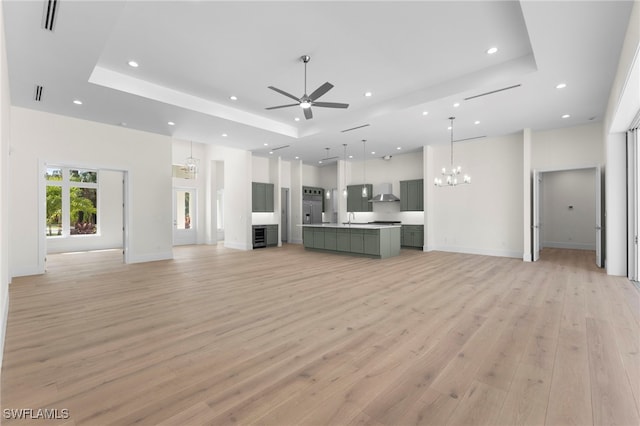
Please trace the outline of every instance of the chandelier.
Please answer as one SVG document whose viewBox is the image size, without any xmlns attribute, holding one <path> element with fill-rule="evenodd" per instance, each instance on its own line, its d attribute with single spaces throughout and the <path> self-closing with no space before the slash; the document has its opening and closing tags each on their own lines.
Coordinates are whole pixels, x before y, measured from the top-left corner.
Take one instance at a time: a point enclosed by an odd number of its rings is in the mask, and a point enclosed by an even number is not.
<svg viewBox="0 0 640 426">
<path fill-rule="evenodd" d="M 193 142 L 191 142 L 190 152 L 190 156 L 186 159 L 184 168 L 187 174 L 189 179 L 195 179 L 197 175 L 198 170 L 198 166 L 199 160 L 193 157 Z"/>
<path fill-rule="evenodd" d="M 366 183 L 366 140 L 364 139 L 362 140 L 363 144 L 363 177 L 362 194 L 361 194 L 363 198 L 368 198 L 368 193 Z"/>
<path fill-rule="evenodd" d="M 451 122 L 450 131 L 451 129 L 450 138 L 450 170 L 443 166 L 441 173 L 444 178 L 435 177 L 434 181 L 434 185 L 439 187 L 446 186 L 456 186 L 460 184 L 471 184 L 471 177 L 465 173 L 460 180 L 458 176 L 462 174 L 461 166 L 454 167 L 453 140 L 453 121 L 456 117 L 448 117 Z"/>
</svg>

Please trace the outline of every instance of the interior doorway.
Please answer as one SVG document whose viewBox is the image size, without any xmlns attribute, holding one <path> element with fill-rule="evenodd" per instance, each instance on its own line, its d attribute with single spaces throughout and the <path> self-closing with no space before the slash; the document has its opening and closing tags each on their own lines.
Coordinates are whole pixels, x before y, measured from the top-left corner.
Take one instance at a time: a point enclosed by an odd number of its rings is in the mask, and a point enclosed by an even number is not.
<svg viewBox="0 0 640 426">
<path fill-rule="evenodd" d="M 39 273 L 45 273 L 57 255 L 67 254 L 92 253 L 96 256 L 108 256 L 111 262 L 115 257 L 121 263 L 128 263 L 128 221 L 127 217 L 128 173 L 123 170 L 99 168 L 86 165 L 76 165 L 42 162 L 41 167 L 41 175 L 39 219 L 40 226 Z"/>
<path fill-rule="evenodd" d="M 591 250 L 595 252 L 595 262 L 598 267 L 603 267 L 603 244 L 601 220 L 601 177 L 600 168 L 596 166 L 570 169 L 534 170 L 533 176 L 532 231 L 532 260 L 537 261 L 543 248 L 549 248 Z"/>
<path fill-rule="evenodd" d="M 197 225 L 198 221 L 197 208 L 197 191 L 193 188 L 174 188 L 173 193 L 173 245 L 188 245 L 197 243 Z"/>
</svg>

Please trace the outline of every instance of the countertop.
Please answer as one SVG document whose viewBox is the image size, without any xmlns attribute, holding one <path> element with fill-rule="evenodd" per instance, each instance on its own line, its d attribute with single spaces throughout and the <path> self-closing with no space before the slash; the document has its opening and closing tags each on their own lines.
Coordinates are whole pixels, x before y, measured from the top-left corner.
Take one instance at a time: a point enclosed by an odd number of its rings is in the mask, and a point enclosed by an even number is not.
<svg viewBox="0 0 640 426">
<path fill-rule="evenodd" d="M 364 229 L 376 229 L 397 228 L 401 228 L 400 224 L 395 225 L 373 224 L 356 223 L 348 224 L 342 224 L 332 223 L 328 224 L 326 223 L 324 224 L 303 224 L 297 226 L 308 227 L 325 228 Z"/>
</svg>

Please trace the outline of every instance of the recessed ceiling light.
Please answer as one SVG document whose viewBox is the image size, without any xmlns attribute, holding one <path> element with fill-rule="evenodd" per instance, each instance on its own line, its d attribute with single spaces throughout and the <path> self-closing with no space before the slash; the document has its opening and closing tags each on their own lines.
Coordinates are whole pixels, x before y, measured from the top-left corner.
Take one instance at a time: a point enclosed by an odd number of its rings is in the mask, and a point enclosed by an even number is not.
<svg viewBox="0 0 640 426">
<path fill-rule="evenodd" d="M 458 107 L 461 105 L 459 104 L 461 103 L 457 102 L 453 104 L 453 107 Z"/>
<path fill-rule="evenodd" d="M 451 130 L 452 128 L 450 125 L 447 129 L 447 130 Z"/>
<path fill-rule="evenodd" d="M 424 116 L 428 115 L 430 113 L 427 111 L 423 111 L 422 114 Z"/>
<path fill-rule="evenodd" d="M 223 137 L 227 137 L 228 135 L 225 133 L 224 132 L 221 136 Z"/>
<path fill-rule="evenodd" d="M 349 158 L 352 159 L 353 157 L 353 155 L 349 155 Z"/>
<path fill-rule="evenodd" d="M 300 158 L 299 156 L 295 156 L 295 158 L 296 160 Z"/>
<path fill-rule="evenodd" d="M 77 105 L 81 105 L 84 103 L 80 100 L 76 99 L 72 101 L 74 102 L 73 103 Z"/>
<path fill-rule="evenodd" d="M 372 96 L 372 92 L 368 91 L 364 93 L 365 98 L 366 97 L 370 97 Z"/>
<path fill-rule="evenodd" d="M 236 101 L 238 98 L 234 95 L 232 95 L 228 98 L 231 100 Z"/>
<path fill-rule="evenodd" d="M 125 122 L 120 122 L 120 125 L 123 126 L 127 126 L 127 123 Z"/>
<path fill-rule="evenodd" d="M 273 151 L 270 151 L 269 153 L 270 155 L 273 154 Z"/>
<path fill-rule="evenodd" d="M 128 62 L 128 65 L 131 67 L 136 68 L 140 65 L 135 61 L 132 60 Z"/>
<path fill-rule="evenodd" d="M 563 119 L 570 118 L 570 115 L 569 114 L 566 114 L 562 115 L 562 117 Z"/>
<path fill-rule="evenodd" d="M 322 160 L 319 160 L 318 163 L 321 164 L 323 163 Z"/>
<path fill-rule="evenodd" d="M 480 124 L 480 121 L 477 120 L 473 123 L 477 125 L 478 124 Z"/>
<path fill-rule="evenodd" d="M 562 89 L 566 87 L 567 86 L 566 83 L 560 83 L 557 85 L 556 86 L 557 89 Z"/>
<path fill-rule="evenodd" d="M 268 146 L 268 143 L 265 143 L 262 145 L 267 146 Z"/>
<path fill-rule="evenodd" d="M 498 50 L 498 48 L 496 47 L 492 47 L 490 48 L 485 52 L 488 54 L 495 54 Z"/>
<path fill-rule="evenodd" d="M 398 150 L 399 150 L 403 149 L 400 147 L 395 148 Z"/>
<path fill-rule="evenodd" d="M 374 154 L 377 152 L 373 151 L 371 153 L 372 155 L 376 155 Z"/>
<path fill-rule="evenodd" d="M 295 117 L 294 120 L 296 121 L 300 121 L 300 118 L 299 117 Z"/>
<path fill-rule="evenodd" d="M 170 126 L 174 126 L 175 124 L 176 123 L 172 121 L 168 121 L 167 124 Z"/>
</svg>

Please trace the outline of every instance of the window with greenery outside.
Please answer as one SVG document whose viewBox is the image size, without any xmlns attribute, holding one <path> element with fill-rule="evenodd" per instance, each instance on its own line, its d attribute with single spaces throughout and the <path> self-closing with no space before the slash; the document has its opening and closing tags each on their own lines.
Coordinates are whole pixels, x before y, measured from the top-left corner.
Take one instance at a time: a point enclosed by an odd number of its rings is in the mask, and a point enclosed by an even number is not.
<svg viewBox="0 0 640 426">
<path fill-rule="evenodd" d="M 95 234 L 97 230 L 97 171 L 73 169 L 68 170 L 68 174 L 64 173 L 62 168 L 48 168 L 45 177 L 47 181 L 46 192 L 46 210 L 47 236 L 62 236 L 64 232 L 63 225 L 63 216 L 68 217 L 69 228 L 68 233 L 72 235 L 83 234 Z M 67 201 L 64 197 L 68 197 L 68 208 L 64 207 Z M 73 182 L 75 186 L 69 186 L 68 182 Z M 64 179 L 66 174 L 69 179 Z"/>
</svg>

